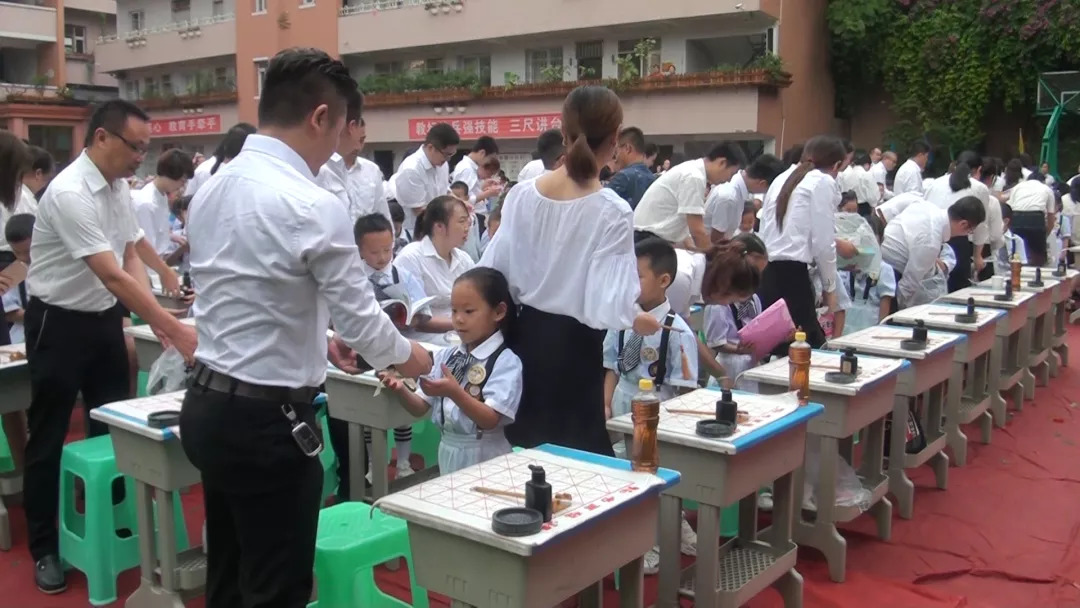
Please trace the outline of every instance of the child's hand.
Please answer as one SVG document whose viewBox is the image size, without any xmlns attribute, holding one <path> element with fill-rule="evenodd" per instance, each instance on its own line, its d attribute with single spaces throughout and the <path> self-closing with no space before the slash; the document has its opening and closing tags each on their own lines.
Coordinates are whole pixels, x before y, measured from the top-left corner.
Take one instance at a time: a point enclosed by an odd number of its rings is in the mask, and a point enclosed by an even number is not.
<svg viewBox="0 0 1080 608">
<path fill-rule="evenodd" d="M 744 341 L 739 343 L 736 347 L 736 352 L 739 354 L 750 354 L 754 352 L 754 344 L 748 341 Z"/>
<path fill-rule="evenodd" d="M 454 397 L 457 393 L 462 391 L 461 387 L 455 379 L 451 370 L 443 363 L 442 368 L 443 377 L 439 378 L 420 378 L 420 385 L 426 395 L 436 397 Z"/>
<path fill-rule="evenodd" d="M 376 374 L 379 380 L 389 389 L 396 392 L 400 392 L 407 389 L 406 388 L 400 376 L 395 372 L 387 370 L 378 372 Z"/>
</svg>

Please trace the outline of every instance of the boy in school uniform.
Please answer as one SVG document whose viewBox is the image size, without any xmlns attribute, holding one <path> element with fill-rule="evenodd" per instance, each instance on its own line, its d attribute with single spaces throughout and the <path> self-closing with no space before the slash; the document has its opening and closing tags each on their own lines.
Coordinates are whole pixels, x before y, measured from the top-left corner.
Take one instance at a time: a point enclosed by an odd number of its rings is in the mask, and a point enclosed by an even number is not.
<svg viewBox="0 0 1080 608">
<path fill-rule="evenodd" d="M 998 250 L 994 266 L 997 275 L 1006 276 L 1011 274 L 1011 259 L 1015 254 L 1023 265 L 1028 263 L 1024 239 L 1011 231 L 1011 224 L 1013 213 L 1011 206 L 1006 203 L 1001 203 L 1004 246 Z"/>
<path fill-rule="evenodd" d="M 608 370 L 605 379 L 605 412 L 608 418 L 629 413 L 631 397 L 637 392 L 639 379 L 651 379 L 661 400 L 671 399 L 680 393 L 698 388 L 697 338 L 685 320 L 672 309 L 666 294 L 677 271 L 678 262 L 674 247 L 663 239 L 653 237 L 639 241 L 635 246 L 641 290 L 638 302 L 641 308 L 656 318 L 663 326 L 670 327 L 650 336 L 640 336 L 631 331 L 608 331 L 604 343 L 604 366 Z M 684 519 L 682 525 L 681 553 L 696 556 L 696 534 Z M 655 547 L 645 557 L 645 573 L 656 573 L 660 559 Z M 614 446 L 617 455 L 625 451 L 620 441 Z"/>
<path fill-rule="evenodd" d="M 397 255 L 401 249 L 412 241 L 412 236 L 410 232 L 403 227 L 405 216 L 403 208 L 394 199 L 387 202 L 392 223 L 394 243 L 393 248 L 393 254 Z"/>
</svg>

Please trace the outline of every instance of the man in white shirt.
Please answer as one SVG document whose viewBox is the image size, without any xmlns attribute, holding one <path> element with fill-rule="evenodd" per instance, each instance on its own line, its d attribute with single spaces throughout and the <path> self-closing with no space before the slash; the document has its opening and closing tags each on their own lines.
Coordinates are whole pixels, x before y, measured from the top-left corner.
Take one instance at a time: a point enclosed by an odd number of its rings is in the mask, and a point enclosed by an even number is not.
<svg viewBox="0 0 1080 608">
<path fill-rule="evenodd" d="M 405 211 L 406 219 L 404 228 L 411 233 L 415 231 L 416 216 L 424 210 L 429 202 L 438 196 L 447 194 L 450 186 L 448 160 L 456 154 L 460 138 L 457 132 L 448 123 L 439 123 L 432 126 L 428 132 L 423 145 L 416 151 L 404 159 L 396 172 L 391 178 L 395 198 Z"/>
<path fill-rule="evenodd" d="M 851 165 L 841 188 L 842 192 L 851 191 L 855 193 L 858 204 L 858 213 L 864 217 L 869 217 L 873 209 L 877 207 L 881 199 L 881 190 L 869 170 L 871 166 L 871 158 L 864 152 L 857 152 Z"/>
<path fill-rule="evenodd" d="M 975 196 L 968 196 L 953 203 L 947 211 L 930 202 L 918 201 L 911 204 L 885 227 L 881 248 L 882 259 L 893 268 L 897 276 L 897 295 L 899 308 L 905 308 L 930 301 L 924 293 L 923 285 L 934 273 L 943 271 L 939 264 L 942 245 L 952 238 L 971 234 L 975 226 L 985 221 L 985 210 L 981 202 Z"/>
<path fill-rule="evenodd" d="M 537 143 L 536 158 L 525 165 L 518 174 L 517 182 L 521 182 L 538 177 L 561 166 L 565 156 L 565 149 L 561 129 L 551 129 L 538 136 Z"/>
<path fill-rule="evenodd" d="M 1041 266 L 1047 264 L 1047 235 L 1053 232 L 1056 216 L 1056 198 L 1053 189 L 1045 184 L 1038 173 L 1033 173 L 1031 177 L 1022 181 L 1012 189 L 1009 204 L 1013 210 L 1012 232 L 1023 239 L 1027 247 L 1028 257 L 1033 265 Z"/>
<path fill-rule="evenodd" d="M 468 187 L 468 203 L 472 204 L 475 213 L 486 215 L 489 209 L 488 200 L 502 192 L 502 188 L 494 185 L 485 183 L 498 169 L 494 171 L 483 169 L 486 159 L 497 159 L 498 147 L 495 139 L 489 136 L 481 136 L 475 143 L 471 151 L 462 158 L 455 167 L 449 182 L 464 182 Z M 481 177 L 481 172 L 487 174 Z"/>
<path fill-rule="evenodd" d="M 709 249 L 711 245 L 710 235 L 704 219 L 707 187 L 728 182 L 746 163 L 745 153 L 737 143 L 723 142 L 713 147 L 705 157 L 678 165 L 657 178 L 645 193 L 634 211 L 634 226 L 637 240 L 651 236 L 656 236 L 681 247 L 703 250 Z"/>
<path fill-rule="evenodd" d="M 737 232 L 747 205 L 754 200 L 753 194 L 763 195 L 775 179 L 785 168 L 779 158 L 769 154 L 763 154 L 756 159 L 744 170 L 739 171 L 726 183 L 714 186 L 707 197 L 705 215 L 710 232 L 710 237 L 713 242 L 732 238 Z"/>
<path fill-rule="evenodd" d="M 893 194 L 897 195 L 909 192 L 923 193 L 922 174 L 928 161 L 930 149 L 924 141 L 917 141 L 912 144 L 909 157 L 897 172 L 894 182 Z"/>
<path fill-rule="evenodd" d="M 128 101 L 114 100 L 103 103 L 90 117 L 84 151 L 51 182 L 39 206 L 31 247 L 32 262 L 27 279 L 28 303 L 24 318 L 32 397 L 28 415 L 29 431 L 24 482 L 25 507 L 37 588 L 46 593 L 59 593 L 67 587 L 58 554 L 57 520 L 60 458 L 76 397 L 81 392 L 85 409 L 129 398 L 128 358 L 122 326 L 125 306 L 148 322 L 163 341 L 172 344 L 187 359 L 195 350 L 195 330 L 184 325 L 158 305 L 150 290 L 144 263 L 160 275 L 165 293 L 178 294 L 180 287 L 176 274 L 158 257 L 136 222 L 126 178 L 133 175 L 144 159 L 150 140 L 149 117 Z M 90 436 L 108 432 L 104 424 L 88 421 Z"/>
<path fill-rule="evenodd" d="M 347 125 L 343 131 L 336 151 L 320 169 L 316 179 L 319 185 L 336 196 L 345 208 L 352 224 L 360 217 L 373 213 L 379 213 L 390 219 L 390 214 L 386 199 L 382 192 L 382 172 L 374 162 L 358 157 L 366 140 L 366 128 L 362 117 L 356 115 L 347 117 Z"/>
<path fill-rule="evenodd" d="M 871 165 L 877 164 L 882 160 L 883 156 L 882 149 L 875 147 L 870 150 L 869 154 Z"/>
<path fill-rule="evenodd" d="M 322 486 L 322 469 L 317 456 L 322 447 L 311 404 L 326 376 L 326 357 L 346 372 L 357 373 L 355 351 L 378 370 L 393 367 L 410 378 L 430 370 L 430 354 L 401 336 L 378 305 L 357 254 L 348 217 L 339 200 L 315 184 L 315 173 L 335 151 L 349 115 L 358 115 L 362 99 L 344 64 L 315 49 L 286 49 L 270 60 L 259 101 L 259 132 L 247 138 L 242 152 L 198 192 L 189 210 L 189 229 L 200 237 L 192 242 L 190 257 L 192 279 L 201 288 L 194 309 L 200 339 L 192 381 L 183 404 L 180 425 L 185 453 L 201 473 L 206 507 L 208 558 L 206 607 L 224 608 L 256 603 L 268 606 L 304 606 L 311 596 L 315 541 Z M 331 318 L 337 333 L 328 346 L 326 333 Z"/>
<path fill-rule="evenodd" d="M 157 253 L 170 266 L 175 266 L 188 251 L 186 239 L 173 235 L 170 219 L 170 202 L 184 190 L 186 182 L 194 176 L 193 162 L 190 156 L 178 149 L 171 149 L 163 153 L 158 159 L 154 178 L 142 188 L 132 193 L 135 213 L 139 226 L 145 234 L 146 239 Z"/>
<path fill-rule="evenodd" d="M 874 163 L 870 169 L 870 173 L 875 182 L 878 186 L 881 201 L 886 201 L 890 199 L 894 196 L 894 192 L 888 189 L 887 182 L 887 175 L 895 169 L 898 160 L 895 152 L 890 150 L 883 153 L 879 161 Z"/>
</svg>

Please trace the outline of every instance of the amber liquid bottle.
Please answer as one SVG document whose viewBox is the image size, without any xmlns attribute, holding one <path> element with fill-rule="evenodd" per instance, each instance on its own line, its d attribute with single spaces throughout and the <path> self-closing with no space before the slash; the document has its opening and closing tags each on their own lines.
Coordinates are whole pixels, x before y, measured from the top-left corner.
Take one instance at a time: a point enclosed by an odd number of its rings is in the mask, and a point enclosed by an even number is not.
<svg viewBox="0 0 1080 608">
<path fill-rule="evenodd" d="M 631 463 L 633 471 L 655 473 L 659 466 L 657 434 L 657 429 L 659 418 L 660 400 L 655 392 L 652 380 L 642 378 L 639 382 L 639 392 L 631 399 L 631 418 L 633 426 L 633 440 L 631 448 Z"/>
<path fill-rule="evenodd" d="M 1010 261 L 1011 279 L 1012 287 L 1014 292 L 1021 290 L 1021 277 L 1022 263 L 1017 254 L 1014 254 Z"/>
<path fill-rule="evenodd" d="M 812 348 L 806 341 L 806 334 L 802 331 L 795 331 L 795 341 L 789 346 L 789 389 L 797 391 L 799 405 L 805 405 L 809 403 L 810 364 Z"/>
</svg>

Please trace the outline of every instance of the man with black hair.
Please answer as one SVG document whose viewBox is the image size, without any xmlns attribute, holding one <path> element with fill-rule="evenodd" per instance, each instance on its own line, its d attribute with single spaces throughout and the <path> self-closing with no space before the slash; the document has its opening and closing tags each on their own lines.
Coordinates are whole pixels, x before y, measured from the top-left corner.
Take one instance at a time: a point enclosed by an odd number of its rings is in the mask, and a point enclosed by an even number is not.
<svg viewBox="0 0 1080 608">
<path fill-rule="evenodd" d="M 491 171 L 487 171 L 487 178 L 482 178 L 479 173 L 487 158 L 495 159 L 498 153 L 498 147 L 494 138 L 485 135 L 477 139 L 473 146 L 471 151 L 460 160 L 452 173 L 451 182 L 464 182 L 467 187 L 467 193 L 466 202 L 473 205 L 476 213 L 486 215 L 488 211 L 488 200 L 502 192 L 502 187 L 485 181 L 492 177 Z"/>
<path fill-rule="evenodd" d="M 380 213 L 389 219 L 390 213 L 383 191 L 382 173 L 376 164 L 358 156 L 366 140 L 366 128 L 358 106 L 350 106 L 345 127 L 342 132 L 337 149 L 320 169 L 317 175 L 317 183 L 337 197 L 347 211 L 350 221 L 354 222 L 360 217 L 373 213 Z"/>
<path fill-rule="evenodd" d="M 537 140 L 537 158 L 526 164 L 519 172 L 517 181 L 521 182 L 538 177 L 547 172 L 557 169 L 562 163 L 565 157 L 565 149 L 563 141 L 563 135 L 560 129 L 551 129 L 541 134 Z"/>
<path fill-rule="evenodd" d="M 259 131 L 247 137 L 242 152 L 199 190 L 189 209 L 188 228 L 200 237 L 190 244 L 191 277 L 200 289 L 194 308 L 200 340 L 180 422 L 184 453 L 201 473 L 206 515 L 208 560 L 206 608 L 250 606 L 305 607 L 312 593 L 314 552 L 323 478 L 318 454 L 322 447 L 312 402 L 326 376 L 325 357 L 345 372 L 357 373 L 357 354 L 379 370 L 395 366 L 404 376 L 415 377 L 430 371 L 430 356 L 422 347 L 403 338 L 379 306 L 356 251 L 348 215 L 338 199 L 315 184 L 314 175 L 336 149 L 348 115 L 355 115 L 363 100 L 345 65 L 317 49 L 294 48 L 281 51 L 269 62 L 258 107 Z M 336 334 L 327 345 L 326 331 L 332 318 Z"/>
<path fill-rule="evenodd" d="M 930 147 L 923 141 L 919 140 L 913 143 L 910 148 L 909 157 L 897 171 L 894 181 L 893 192 L 894 196 L 910 192 L 923 194 L 923 183 L 922 174 L 928 162 Z"/>
<path fill-rule="evenodd" d="M 161 339 L 170 343 L 188 359 L 195 349 L 195 331 L 177 320 L 157 303 L 150 291 L 144 263 L 159 274 L 166 294 L 179 294 L 179 279 L 154 251 L 136 222 L 126 178 L 134 174 L 144 159 L 150 140 L 149 118 L 140 108 L 124 100 L 111 100 L 98 107 L 90 118 L 83 152 L 52 180 L 39 205 L 31 251 L 33 260 L 26 283 L 29 299 L 24 318 L 32 397 L 28 412 L 29 438 L 26 449 L 24 496 L 31 554 L 35 562 L 35 582 L 42 593 L 60 593 L 66 588 L 64 572 L 58 556 L 57 513 L 59 501 L 60 459 L 76 397 L 80 392 L 86 410 L 129 397 L 129 368 L 123 328 L 126 307 L 148 322 Z M 89 436 L 106 434 L 107 426 L 87 418 Z"/>
<path fill-rule="evenodd" d="M 173 236 L 169 207 L 172 201 L 184 190 L 187 181 L 194 177 L 194 165 L 191 156 L 178 149 L 171 149 L 164 152 L 157 161 L 156 173 L 152 180 L 140 189 L 132 193 L 132 199 L 137 220 L 149 243 L 160 257 L 170 266 L 176 265 L 188 251 L 186 239 Z"/>
<path fill-rule="evenodd" d="M 784 168 L 781 160 L 770 154 L 762 154 L 744 170 L 739 171 L 726 183 L 717 185 L 712 188 L 707 198 L 705 216 L 710 233 L 710 237 L 713 242 L 733 237 L 740 226 L 746 205 L 752 202 L 755 194 L 764 194 L 772 183 Z"/>
<path fill-rule="evenodd" d="M 626 127 L 619 134 L 615 157 L 615 164 L 617 172 L 606 185 L 626 201 L 633 210 L 656 177 L 646 164 L 645 139 L 643 132 L 638 127 Z"/>
<path fill-rule="evenodd" d="M 654 167 L 659 153 L 659 149 L 658 145 L 652 142 L 647 142 L 644 149 L 645 157 L 645 163 L 651 172 Z"/>
<path fill-rule="evenodd" d="M 713 147 L 704 158 L 679 164 L 658 177 L 642 198 L 634 214 L 636 238 L 657 236 L 680 247 L 704 251 L 712 247 L 709 232 L 704 220 L 706 195 L 708 187 L 728 182 L 747 163 L 745 153 L 738 143 L 722 142 Z"/>
<path fill-rule="evenodd" d="M 416 218 L 426 207 L 430 201 L 449 192 L 449 171 L 448 160 L 456 154 L 460 138 L 455 129 L 447 123 L 437 123 L 431 127 L 426 136 L 424 144 L 416 151 L 404 159 L 388 183 L 393 192 L 393 196 L 406 212 L 405 228 L 410 232 L 415 232 Z"/>
</svg>

